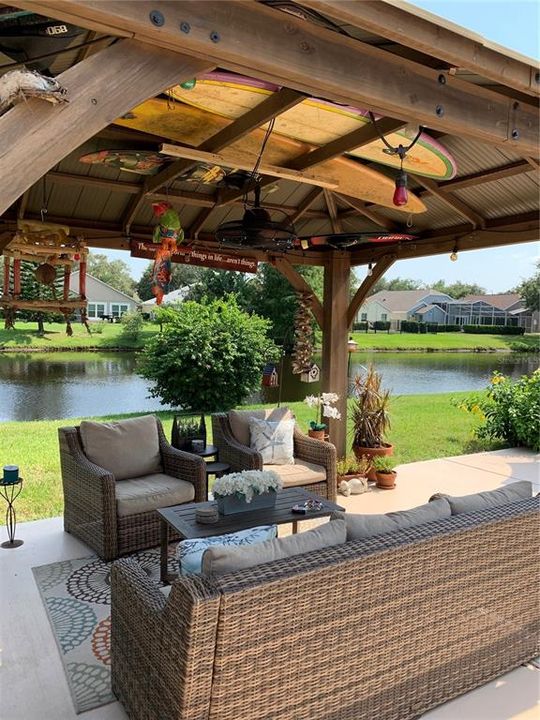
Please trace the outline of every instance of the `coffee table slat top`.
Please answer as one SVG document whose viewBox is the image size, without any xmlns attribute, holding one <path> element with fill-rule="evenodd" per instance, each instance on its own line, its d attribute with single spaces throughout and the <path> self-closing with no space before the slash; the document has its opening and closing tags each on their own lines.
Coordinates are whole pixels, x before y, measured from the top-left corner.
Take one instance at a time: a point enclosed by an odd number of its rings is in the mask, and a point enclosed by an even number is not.
<svg viewBox="0 0 540 720">
<path fill-rule="evenodd" d="M 217 523 L 205 524 L 196 522 L 196 511 L 198 507 L 211 505 L 213 503 L 192 503 L 164 508 L 157 510 L 160 517 L 164 520 L 185 539 L 201 538 L 224 534 L 262 525 L 294 523 L 300 521 L 321 517 L 326 517 L 337 511 L 344 511 L 343 507 L 311 493 L 301 488 L 287 488 L 277 494 L 275 507 L 245 512 L 229 515 L 220 515 Z M 306 514 L 298 514 L 291 511 L 292 506 L 310 499 L 315 499 L 323 503 L 323 508 L 318 511 L 310 511 Z"/>
</svg>

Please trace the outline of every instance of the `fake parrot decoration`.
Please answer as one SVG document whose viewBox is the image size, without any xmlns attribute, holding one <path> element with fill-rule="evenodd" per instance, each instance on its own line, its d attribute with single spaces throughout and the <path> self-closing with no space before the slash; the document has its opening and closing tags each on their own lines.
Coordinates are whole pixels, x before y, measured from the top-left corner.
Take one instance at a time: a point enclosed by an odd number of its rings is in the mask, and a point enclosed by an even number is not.
<svg viewBox="0 0 540 720">
<path fill-rule="evenodd" d="M 152 291 L 156 299 L 156 304 L 160 305 L 164 296 L 167 292 L 171 277 L 171 256 L 177 251 L 177 244 L 183 242 L 184 234 L 178 214 L 168 202 L 152 203 L 153 214 L 159 221 L 153 232 L 153 243 L 160 245 L 155 256 L 153 271 Z"/>
</svg>

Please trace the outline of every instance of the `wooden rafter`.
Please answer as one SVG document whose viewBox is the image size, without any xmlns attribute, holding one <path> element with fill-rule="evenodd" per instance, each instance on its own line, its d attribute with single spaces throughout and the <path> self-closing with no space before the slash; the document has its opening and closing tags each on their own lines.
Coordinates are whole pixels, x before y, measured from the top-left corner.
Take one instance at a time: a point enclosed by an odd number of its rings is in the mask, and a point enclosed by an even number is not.
<svg viewBox="0 0 540 720">
<path fill-rule="evenodd" d="M 197 216 L 190 226 L 187 232 L 188 237 L 195 239 L 197 239 L 200 231 L 210 215 L 214 209 L 214 204 L 213 206 L 206 208 L 199 212 Z"/>
<path fill-rule="evenodd" d="M 521 174 L 531 171 L 530 163 L 525 160 L 519 160 L 501 166 L 480 171 L 439 183 L 439 189 L 445 191 L 451 190 L 451 191 L 463 189 Z M 421 196 L 430 191 L 424 190 L 417 194 Z"/>
<path fill-rule="evenodd" d="M 533 169 L 538 170 L 540 169 L 540 161 L 532 157 L 526 157 L 526 160 Z"/>
<path fill-rule="evenodd" d="M 132 40 L 126 40 L 110 46 L 72 67 L 56 78 L 67 90 L 69 102 L 57 107 L 34 98 L 19 104 L 0 117 L 0 135 L 2 139 L 2 152 L 0 156 L 0 177 L 4 179 L 0 186 L 0 214 L 4 212 L 30 187 L 66 156 L 110 122 L 110 118 L 121 115 L 137 104 L 182 79 L 187 79 L 209 67 L 207 62 L 195 59 L 182 59 L 179 55 L 171 51 L 145 45 Z"/>
<path fill-rule="evenodd" d="M 438 17 L 436 23 L 433 19 L 423 15 L 417 7 L 414 13 L 393 3 L 365 0 L 361 2 L 352 2 L 348 0 L 302 0 L 301 4 L 314 9 L 333 18 L 396 42 L 440 59 L 453 66 L 463 68 L 501 84 L 538 97 L 539 87 L 535 79 L 535 70 L 532 65 L 503 53 L 494 47 L 489 47 L 488 42 L 476 34 L 473 38 L 466 30 L 462 33 Z"/>
<path fill-rule="evenodd" d="M 337 196 L 354 210 L 366 217 L 376 224 L 382 227 L 389 232 L 394 232 L 398 230 L 399 226 L 391 220 L 377 212 L 360 200 L 338 193 Z M 343 212 L 342 217 L 347 216 Z"/>
<path fill-rule="evenodd" d="M 319 326 L 323 329 L 324 317 L 324 312 L 323 305 L 317 297 L 309 284 L 302 275 L 298 272 L 287 258 L 283 257 L 271 257 L 268 261 L 286 278 L 294 289 L 300 292 L 307 292 L 312 296 L 311 311 Z"/>
<path fill-rule="evenodd" d="M 342 232 L 343 228 L 342 227 L 341 222 L 338 217 L 337 207 L 333 193 L 326 189 L 323 189 L 326 204 L 328 211 L 333 232 L 337 234 Z"/>
<path fill-rule="evenodd" d="M 248 3 L 241 0 L 194 2 L 179 0 L 163 5 L 164 25 L 156 28 L 149 19 L 152 3 L 113 0 L 104 4 L 86 0 L 18 0 L 20 6 L 45 15 L 61 18 L 89 28 L 120 35 L 135 34 L 139 42 L 154 44 L 186 54 L 205 58 L 211 63 L 333 101 L 371 108 L 381 114 L 493 144 L 514 148 L 524 155 L 537 155 L 539 119 L 535 108 L 412 61 L 258 3 Z M 177 32 L 181 21 L 197 29 L 187 34 Z M 221 42 L 212 42 L 217 32 Z"/>
<path fill-rule="evenodd" d="M 352 325 L 357 312 L 372 288 L 392 265 L 396 259 L 396 255 L 392 253 L 383 256 L 376 261 L 371 270 L 371 274 L 368 274 L 359 287 L 350 302 L 347 313 L 348 328 Z"/>
<path fill-rule="evenodd" d="M 434 180 L 425 177 L 409 174 L 409 176 L 426 189 L 429 193 L 440 200 L 449 207 L 462 216 L 469 220 L 474 227 L 484 227 L 485 223 L 485 219 L 461 200 L 448 191 L 442 190 Z"/>
<path fill-rule="evenodd" d="M 307 214 L 310 208 L 322 194 L 323 190 L 320 188 L 315 188 L 308 193 L 308 194 L 300 203 L 298 207 L 290 214 L 289 219 L 292 224 L 298 221 L 302 217 Z M 265 202 L 265 209 L 271 207 Z"/>
<path fill-rule="evenodd" d="M 196 150 L 216 153 L 242 138 L 281 113 L 301 102 L 305 98 L 305 94 L 283 87 L 280 91 L 267 98 L 258 105 L 203 142 Z M 176 161 L 153 177 L 147 179 L 144 187 L 137 198 L 131 201 L 125 214 L 123 222 L 127 232 L 144 201 L 146 195 L 154 192 L 159 188 L 172 181 L 180 175 L 194 167 L 198 163 L 183 158 Z"/>
</svg>

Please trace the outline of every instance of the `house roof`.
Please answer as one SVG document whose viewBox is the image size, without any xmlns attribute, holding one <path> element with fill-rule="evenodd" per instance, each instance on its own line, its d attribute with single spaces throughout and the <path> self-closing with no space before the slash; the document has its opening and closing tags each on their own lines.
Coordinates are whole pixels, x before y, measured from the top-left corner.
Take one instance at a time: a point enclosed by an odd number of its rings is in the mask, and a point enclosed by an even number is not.
<svg viewBox="0 0 540 720">
<path fill-rule="evenodd" d="M 423 307 L 416 311 L 416 314 L 423 315 L 427 313 L 433 309 L 436 309 L 444 313 L 444 312 L 441 307 L 431 304 L 428 305 Z"/>
<path fill-rule="evenodd" d="M 162 304 L 171 304 L 183 301 L 190 290 L 190 286 L 184 286 L 184 287 L 174 290 L 167 294 L 163 296 Z M 156 303 L 156 298 L 152 298 L 147 300 L 142 303 L 142 307 L 144 308 L 153 307 Z"/>
<path fill-rule="evenodd" d="M 369 297 L 366 302 L 376 301 L 392 312 L 405 312 L 424 298 L 428 297 L 433 294 L 443 296 L 451 302 L 452 298 L 444 293 L 431 289 L 423 289 L 419 290 L 406 290 L 392 291 L 386 290 L 380 291 Z"/>
<path fill-rule="evenodd" d="M 117 293 L 128 299 L 133 302 L 138 303 L 140 302 L 137 299 L 119 290 L 113 286 L 103 281 L 88 273 L 86 275 L 87 278 L 91 278 L 94 281 L 106 287 L 111 289 Z M 73 278 L 78 277 L 79 273 L 78 269 L 71 274 L 72 281 L 73 283 Z"/>
<path fill-rule="evenodd" d="M 476 295 L 468 295 L 458 301 L 461 303 L 465 303 L 484 302 L 501 310 L 504 310 L 518 302 L 522 299 L 520 295 L 516 293 L 508 293 L 506 294 Z"/>
</svg>

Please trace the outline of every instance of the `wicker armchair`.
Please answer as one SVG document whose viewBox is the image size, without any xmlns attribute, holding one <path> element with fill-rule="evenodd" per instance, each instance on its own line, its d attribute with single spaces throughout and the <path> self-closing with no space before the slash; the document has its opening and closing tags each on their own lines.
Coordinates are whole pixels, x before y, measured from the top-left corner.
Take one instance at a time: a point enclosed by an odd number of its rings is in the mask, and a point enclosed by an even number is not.
<svg viewBox="0 0 540 720">
<path fill-rule="evenodd" d="M 306 435 L 295 424 L 294 435 L 294 451 L 295 465 L 264 465 L 265 469 L 271 469 L 281 476 L 285 487 L 297 486 L 333 501 L 336 499 L 337 474 L 336 469 L 336 448 L 330 443 L 316 440 Z M 263 461 L 260 453 L 241 443 L 234 435 L 228 413 L 212 414 L 213 444 L 219 449 L 219 460 L 229 464 L 232 472 L 244 470 L 263 470 Z M 244 411 L 240 415 L 260 415 L 248 411 Z M 299 476 L 304 473 L 304 480 Z"/>
<path fill-rule="evenodd" d="M 155 507 L 144 512 L 119 513 L 117 491 L 120 486 L 124 488 L 126 482 L 131 483 L 147 479 L 143 477 L 128 481 L 122 480 L 117 481 L 110 471 L 91 462 L 84 453 L 79 427 L 59 427 L 59 444 L 64 497 L 64 530 L 76 536 L 88 545 L 103 559 L 107 561 L 129 553 L 158 545 L 160 541 L 160 524 L 155 510 L 159 507 L 177 503 L 157 501 Z M 175 478 L 191 484 L 194 490 L 188 490 L 189 501 L 206 501 L 206 473 L 204 460 L 198 456 L 175 449 L 167 442 L 160 421 L 156 418 L 162 469 L 161 478 Z"/>
</svg>

